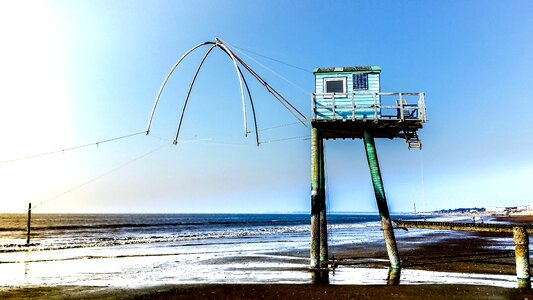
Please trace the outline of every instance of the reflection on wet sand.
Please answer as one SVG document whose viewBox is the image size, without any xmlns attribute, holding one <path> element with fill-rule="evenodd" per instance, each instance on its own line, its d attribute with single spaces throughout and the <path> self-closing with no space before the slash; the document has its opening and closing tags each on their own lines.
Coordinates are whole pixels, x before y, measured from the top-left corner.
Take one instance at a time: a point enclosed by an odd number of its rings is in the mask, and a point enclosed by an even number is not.
<svg viewBox="0 0 533 300">
<path fill-rule="evenodd" d="M 311 284 L 330 284 L 330 272 L 334 278 L 335 276 L 335 268 L 329 269 L 310 269 L 311 277 Z M 401 269 L 390 268 L 387 274 L 386 281 L 385 281 L 387 285 L 400 285 Z M 354 281 L 357 281 L 357 278 L 353 278 Z M 380 279 L 376 278 L 378 280 Z M 353 282 L 356 283 L 358 282 Z"/>
</svg>

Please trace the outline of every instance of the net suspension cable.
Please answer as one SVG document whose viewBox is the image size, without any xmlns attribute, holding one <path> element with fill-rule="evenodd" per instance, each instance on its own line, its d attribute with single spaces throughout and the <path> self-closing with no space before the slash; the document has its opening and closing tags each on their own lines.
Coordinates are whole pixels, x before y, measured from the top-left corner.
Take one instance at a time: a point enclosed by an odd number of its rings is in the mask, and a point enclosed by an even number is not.
<svg viewBox="0 0 533 300">
<path fill-rule="evenodd" d="M 253 76 L 273 95 L 286 109 L 290 111 L 293 116 L 302 123 L 305 127 L 309 128 L 308 124 L 311 121 L 304 115 L 276 90 L 269 84 L 260 76 L 238 56 L 234 54 L 235 57 L 243 67 L 247 69 L 249 73 Z"/>
<path fill-rule="evenodd" d="M 81 183 L 66 190 L 52 197 L 46 199 L 38 203 L 32 207 L 32 210 L 38 207 L 42 206 L 42 205 L 81 188 L 106 176 L 111 174 L 129 165 L 142 159 L 171 145 L 168 143 L 164 143 L 140 155 L 133 158 L 110 169 Z"/>
<path fill-rule="evenodd" d="M 234 48 L 265 58 L 273 61 L 302 71 L 308 74 L 311 73 L 308 69 L 303 68 L 275 58 L 256 52 L 258 51 L 253 51 L 249 49 L 245 48 L 241 46 L 238 46 L 232 43 L 232 44 L 226 42 L 226 44 L 233 48 Z"/>
<path fill-rule="evenodd" d="M 133 133 L 112 138 L 98 141 L 90 143 L 62 149 L 51 151 L 36 154 L 15 158 L 0 161 L 0 164 L 3 164 L 13 162 L 30 159 L 50 155 L 60 153 L 65 153 L 65 152 L 79 149 L 92 146 L 98 146 L 102 144 L 116 141 L 132 137 L 143 134 L 146 134 L 146 131 L 141 131 L 139 132 Z"/>
<path fill-rule="evenodd" d="M 230 45 L 232 44 L 227 44 L 231 47 L 234 48 L 240 53 L 256 63 L 276 76 L 280 78 L 291 85 L 299 90 L 306 95 L 306 96 L 310 94 L 308 90 L 288 79 L 280 74 L 249 55 L 239 50 L 241 48 L 233 46 Z M 277 61 L 278 60 L 268 58 L 272 60 Z M 261 55 L 260 55 L 266 58 L 268 57 Z M 282 64 L 289 65 L 285 63 L 284 63 Z"/>
</svg>

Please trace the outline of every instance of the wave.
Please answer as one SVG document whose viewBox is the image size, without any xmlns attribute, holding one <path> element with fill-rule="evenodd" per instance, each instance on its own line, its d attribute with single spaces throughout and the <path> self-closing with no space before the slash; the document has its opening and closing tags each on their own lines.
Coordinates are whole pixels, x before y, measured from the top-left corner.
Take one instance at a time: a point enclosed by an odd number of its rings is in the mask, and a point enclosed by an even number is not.
<svg viewBox="0 0 533 300">
<path fill-rule="evenodd" d="M 301 225 L 297 226 L 276 226 L 257 228 L 244 228 L 236 230 L 214 231 L 206 231 L 194 233 L 183 233 L 171 235 L 158 235 L 135 237 L 100 237 L 78 238 L 51 239 L 46 242 L 37 243 L 28 245 L 11 243 L 2 245 L 0 243 L 0 253 L 28 251 L 40 251 L 98 247 L 107 247 L 137 244 L 167 243 L 203 240 L 218 239 L 247 238 L 270 235 L 274 236 L 282 234 L 290 234 L 307 233 L 311 230 L 308 225 Z M 364 224 L 360 223 L 356 224 L 339 224 L 327 226 L 331 229 L 343 229 L 366 228 L 380 225 L 376 221 Z"/>
<path fill-rule="evenodd" d="M 182 222 L 160 223 L 132 223 L 110 224 L 63 225 L 31 226 L 32 232 L 39 231 L 65 231 L 70 230 L 97 229 L 142 228 L 169 227 L 196 226 L 216 226 L 239 225 L 249 225 L 253 226 L 251 223 L 234 222 L 226 221 L 211 221 L 207 222 Z M 373 223 L 375 222 L 366 222 L 368 223 L 350 224 L 343 224 L 327 225 L 336 228 L 351 228 L 359 226 L 367 226 L 364 224 Z M 0 227 L 0 232 L 13 232 L 26 231 L 26 228 L 8 227 Z M 288 223 L 287 221 L 271 220 L 270 223 L 277 225 L 282 222 Z M 262 223 L 258 223 L 255 226 L 264 226 L 264 222 Z"/>
<path fill-rule="evenodd" d="M 31 226 L 32 231 L 47 230 L 69 230 L 92 229 L 106 229 L 129 228 L 140 228 L 144 227 L 148 228 L 159 227 L 176 227 L 181 226 L 210 225 L 228 225 L 235 224 L 235 222 L 221 221 L 213 221 L 209 222 L 183 222 L 161 223 L 134 223 L 112 224 L 105 224 L 83 225 L 59 225 L 37 226 Z M 5 231 L 16 231 L 27 230 L 25 229 L 10 227 L 4 228 L 0 227 L 0 232 Z"/>
</svg>

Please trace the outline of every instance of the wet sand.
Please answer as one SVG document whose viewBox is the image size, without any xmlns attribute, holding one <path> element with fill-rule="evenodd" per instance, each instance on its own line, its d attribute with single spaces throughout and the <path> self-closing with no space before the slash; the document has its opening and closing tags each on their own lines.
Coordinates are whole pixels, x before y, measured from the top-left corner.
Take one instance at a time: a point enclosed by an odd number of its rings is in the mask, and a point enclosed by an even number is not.
<svg viewBox="0 0 533 300">
<path fill-rule="evenodd" d="M 533 298 L 533 290 L 462 284 L 413 284 L 403 285 L 400 278 L 400 285 L 381 285 L 275 284 L 213 284 L 169 285 L 139 288 L 119 288 L 75 286 L 65 286 L 14 288 L 0 290 L 0 298 L 16 299 L 23 298 L 60 299 L 67 298 L 104 299 L 254 299 L 258 298 L 265 299 L 518 299 Z M 511 234 L 435 231 L 428 236 L 404 238 L 397 241 L 404 270 L 424 270 L 442 272 L 515 275 L 514 251 Z M 386 251 L 383 243 L 368 243 L 361 246 L 339 246 L 330 248 L 330 256 L 334 255 L 339 268 L 375 268 L 382 269 L 388 266 Z M 519 223 L 528 223 L 533 221 L 533 216 L 502 217 L 498 220 Z M 222 263 L 247 263 L 255 258 L 227 257 Z M 307 251 L 275 254 L 292 256 L 296 259 L 309 256 Z"/>
<path fill-rule="evenodd" d="M 209 285 L 187 285 L 165 286 L 141 289 L 105 289 L 94 287 L 61 287 L 22 288 L 1 293 L 7 299 L 144 299 L 351 299 L 355 300 L 364 299 L 532 299 L 533 294 L 532 290 L 502 288 L 486 286 L 464 285 L 400 285 L 396 286 L 376 285 L 316 285 L 304 284 L 300 285 L 288 284 L 211 284 Z"/>
</svg>

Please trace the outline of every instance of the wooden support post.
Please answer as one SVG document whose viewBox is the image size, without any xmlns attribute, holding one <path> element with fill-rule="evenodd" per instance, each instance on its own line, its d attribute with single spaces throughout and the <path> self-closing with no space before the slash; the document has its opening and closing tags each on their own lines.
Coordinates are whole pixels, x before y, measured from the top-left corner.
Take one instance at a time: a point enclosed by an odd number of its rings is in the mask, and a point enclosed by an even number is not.
<svg viewBox="0 0 533 300">
<path fill-rule="evenodd" d="M 384 189 L 375 145 L 373 136 L 366 130 L 364 130 L 364 142 L 370 171 L 376 198 L 378 208 L 380 216 L 382 229 L 391 266 L 394 269 L 400 269 L 401 267 L 400 260 L 389 212 Z"/>
<path fill-rule="evenodd" d="M 513 228 L 513 238 L 515 246 L 515 253 L 516 269 L 518 284 L 518 288 L 531 288 L 530 279 L 529 252 L 529 239 L 528 234 L 525 228 L 520 226 L 519 228 L 518 226 Z"/>
<path fill-rule="evenodd" d="M 319 152 L 319 184 L 318 191 L 320 206 L 320 260 L 320 268 L 328 268 L 328 241 L 327 218 L 326 204 L 325 181 L 325 175 L 324 145 L 324 141 L 320 135 L 318 140 Z"/>
<path fill-rule="evenodd" d="M 27 224 L 27 235 L 26 244 L 30 244 L 31 225 L 31 204 L 30 202 L 28 207 Z"/>
<path fill-rule="evenodd" d="M 311 282 L 314 284 L 329 284 L 329 271 L 326 269 L 313 269 L 311 275 Z"/>
<path fill-rule="evenodd" d="M 310 229 L 311 233 L 310 256 L 310 268 L 320 268 L 319 258 L 320 260 L 320 216 L 319 183 L 319 171 L 320 167 L 319 148 L 319 143 L 320 139 L 318 129 L 313 127 L 311 130 L 311 227 Z"/>
<path fill-rule="evenodd" d="M 390 269 L 389 270 L 387 280 L 387 285 L 399 285 L 400 283 L 401 273 L 401 269 L 397 268 L 397 269 L 392 268 Z"/>
</svg>

